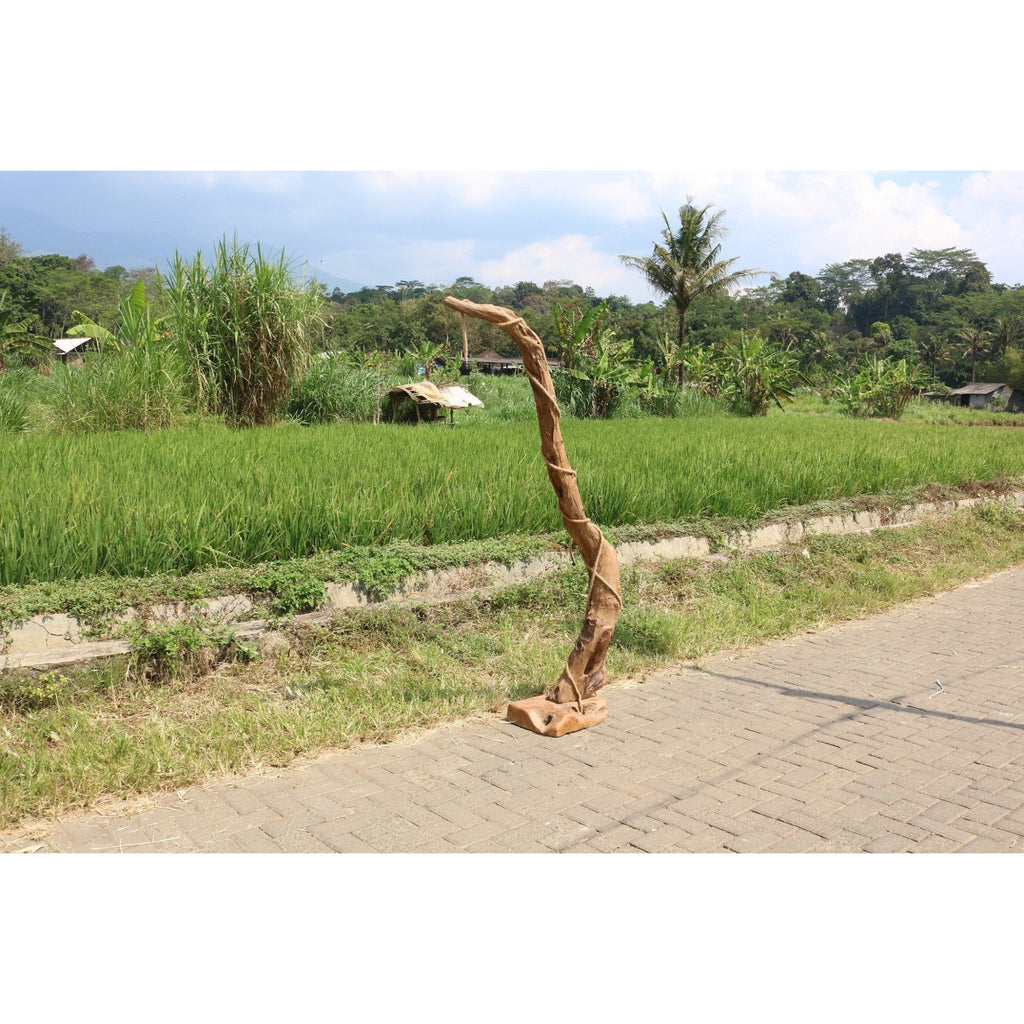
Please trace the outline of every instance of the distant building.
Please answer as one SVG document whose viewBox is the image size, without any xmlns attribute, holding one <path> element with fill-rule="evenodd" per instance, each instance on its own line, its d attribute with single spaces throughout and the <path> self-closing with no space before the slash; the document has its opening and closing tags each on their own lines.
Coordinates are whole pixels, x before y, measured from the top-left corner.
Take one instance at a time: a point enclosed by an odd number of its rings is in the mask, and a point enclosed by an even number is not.
<svg viewBox="0 0 1024 1024">
<path fill-rule="evenodd" d="M 1005 412 L 1024 412 L 1024 393 L 1003 383 L 973 383 L 951 391 L 948 396 L 948 401 L 957 406 L 985 410 L 995 404 Z"/>
<path fill-rule="evenodd" d="M 474 369 L 483 374 L 498 375 L 514 375 L 523 373 L 523 359 L 519 357 L 510 357 L 502 356 L 492 350 L 476 355 L 472 355 L 462 360 L 461 371 L 463 375 L 468 374 Z M 549 369 L 554 369 L 560 366 L 559 360 L 547 358 Z"/>
<path fill-rule="evenodd" d="M 57 351 L 59 360 L 66 363 L 79 364 L 83 362 L 82 353 L 97 348 L 97 339 L 88 337 L 76 338 L 65 337 L 54 341 L 53 346 Z"/>
</svg>

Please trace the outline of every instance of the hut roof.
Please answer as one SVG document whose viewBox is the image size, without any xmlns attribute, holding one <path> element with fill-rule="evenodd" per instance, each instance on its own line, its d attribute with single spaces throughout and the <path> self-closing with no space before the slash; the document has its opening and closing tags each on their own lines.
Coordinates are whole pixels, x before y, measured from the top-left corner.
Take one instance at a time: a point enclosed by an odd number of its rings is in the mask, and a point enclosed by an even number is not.
<svg viewBox="0 0 1024 1024">
<path fill-rule="evenodd" d="M 949 394 L 960 395 L 985 395 L 990 394 L 1007 387 L 1007 385 L 1002 383 L 972 383 L 960 388 L 951 390 Z"/>
<path fill-rule="evenodd" d="M 511 364 L 515 363 L 522 364 L 523 361 L 521 357 L 514 357 L 502 356 L 493 350 L 489 350 L 474 356 L 470 356 L 471 360 L 479 362 L 506 364 Z"/>
<path fill-rule="evenodd" d="M 431 405 L 451 409 L 462 409 L 470 406 L 483 407 L 483 402 L 463 388 L 452 385 L 438 386 L 428 381 L 422 381 L 399 386 L 388 390 L 388 396 L 405 395 L 419 405 Z"/>
<path fill-rule="evenodd" d="M 67 354 L 81 347 L 86 344 L 95 340 L 90 337 L 80 337 L 70 338 L 67 337 L 55 340 L 52 344 L 63 354 Z"/>
</svg>

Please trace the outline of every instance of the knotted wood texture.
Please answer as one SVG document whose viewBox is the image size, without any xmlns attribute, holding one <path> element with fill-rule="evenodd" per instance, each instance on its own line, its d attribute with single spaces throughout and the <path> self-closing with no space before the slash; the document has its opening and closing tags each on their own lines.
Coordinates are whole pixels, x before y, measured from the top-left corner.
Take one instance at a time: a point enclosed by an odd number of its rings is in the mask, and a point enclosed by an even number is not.
<svg viewBox="0 0 1024 1024">
<path fill-rule="evenodd" d="M 559 424 L 560 414 L 543 344 L 522 318 L 507 308 L 448 297 L 444 301 L 447 306 L 465 315 L 476 317 L 496 325 L 514 340 L 521 354 L 534 397 L 541 439 L 541 450 L 565 528 L 580 552 L 589 572 L 588 597 L 582 629 L 558 681 L 545 698 L 554 705 L 576 705 L 574 718 L 584 723 L 561 731 L 553 724 L 549 734 L 556 735 L 592 724 L 605 716 L 599 709 L 605 702 L 590 699 L 606 681 L 605 659 L 621 608 L 620 581 L 617 555 L 614 548 L 585 513 L 575 473 L 568 460 Z M 530 725 L 536 731 L 545 732 L 549 730 Z"/>
</svg>

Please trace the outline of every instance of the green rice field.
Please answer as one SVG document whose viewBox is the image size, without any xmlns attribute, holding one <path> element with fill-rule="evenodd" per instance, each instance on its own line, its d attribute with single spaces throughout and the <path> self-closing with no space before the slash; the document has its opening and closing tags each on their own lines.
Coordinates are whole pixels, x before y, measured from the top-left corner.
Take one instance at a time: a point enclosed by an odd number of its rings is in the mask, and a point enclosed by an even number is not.
<svg viewBox="0 0 1024 1024">
<path fill-rule="evenodd" d="M 188 429 L 138 433 L 0 435 L 0 586 L 98 575 L 133 576 L 294 558 L 351 545 L 383 545 L 393 541 L 433 544 L 556 531 L 561 528 L 533 422 L 465 422 L 453 427 L 346 424 L 306 427 L 293 424 L 242 431 L 211 424 Z M 935 484 L 948 486 L 1020 478 L 1024 472 L 1024 430 L 965 428 L 797 414 L 750 419 L 719 417 L 664 420 L 563 421 L 562 429 L 589 516 L 603 527 L 692 521 L 704 518 L 752 518 L 783 508 Z"/>
</svg>

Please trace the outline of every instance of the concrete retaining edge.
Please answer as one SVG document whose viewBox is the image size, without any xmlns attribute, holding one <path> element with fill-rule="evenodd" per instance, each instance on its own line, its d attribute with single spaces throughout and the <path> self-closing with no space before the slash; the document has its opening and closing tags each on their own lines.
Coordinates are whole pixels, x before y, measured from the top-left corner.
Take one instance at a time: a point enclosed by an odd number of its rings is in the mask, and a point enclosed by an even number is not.
<svg viewBox="0 0 1024 1024">
<path fill-rule="evenodd" d="M 928 518 L 997 500 L 1024 507 L 1024 491 L 996 499 L 983 497 L 917 504 L 883 512 L 869 511 L 766 524 L 753 530 L 733 532 L 715 546 L 707 537 L 682 536 L 647 542 L 627 542 L 616 546 L 621 565 L 685 558 L 707 559 L 795 545 L 808 536 L 857 534 L 918 523 Z M 293 621 L 319 621 L 339 611 L 414 600 L 441 601 L 483 593 L 537 578 L 568 564 L 568 554 L 552 554 L 506 566 L 496 562 L 427 572 L 401 581 L 390 595 L 378 600 L 351 583 L 327 583 L 325 601 L 316 611 L 294 616 Z M 127 640 L 88 641 L 82 638 L 83 623 L 65 614 L 39 615 L 15 625 L 5 639 L 5 653 L 0 654 L 0 672 L 18 670 L 42 672 L 130 653 L 132 647 Z M 242 640 L 257 637 L 274 624 L 264 620 L 243 620 L 253 609 L 253 602 L 246 595 L 232 595 L 198 602 L 161 605 L 148 610 L 147 619 L 150 623 L 173 622 L 189 614 L 234 624 L 236 633 Z M 139 617 L 135 610 L 124 613 L 126 619 Z"/>
</svg>

